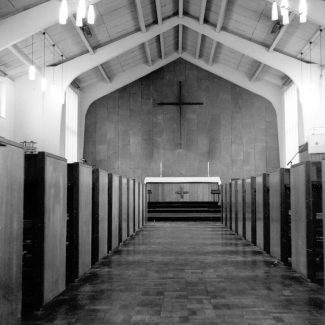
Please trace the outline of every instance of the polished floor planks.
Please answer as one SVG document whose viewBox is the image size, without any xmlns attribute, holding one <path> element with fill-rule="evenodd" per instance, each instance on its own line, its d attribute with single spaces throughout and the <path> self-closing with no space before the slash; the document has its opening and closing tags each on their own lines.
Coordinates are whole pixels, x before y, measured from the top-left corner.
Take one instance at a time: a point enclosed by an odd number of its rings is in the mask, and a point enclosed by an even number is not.
<svg viewBox="0 0 325 325">
<path fill-rule="evenodd" d="M 24 324 L 139 324 L 176 324 L 265 325 L 282 324 L 303 325 L 325 325 L 325 290 L 319 286 L 309 283 L 296 273 L 282 265 L 274 266 L 274 259 L 247 243 L 219 224 L 206 222 L 198 222 L 176 223 L 151 223 L 145 226 L 143 230 L 113 255 L 106 258 L 94 268 L 80 281 L 72 286 L 31 320 L 25 320 Z"/>
</svg>

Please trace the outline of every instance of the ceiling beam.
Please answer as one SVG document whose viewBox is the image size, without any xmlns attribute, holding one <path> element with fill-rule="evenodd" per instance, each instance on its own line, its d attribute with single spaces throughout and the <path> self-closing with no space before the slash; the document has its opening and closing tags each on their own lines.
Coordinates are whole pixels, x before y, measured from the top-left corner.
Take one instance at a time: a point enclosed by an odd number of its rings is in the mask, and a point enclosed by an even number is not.
<svg viewBox="0 0 325 325">
<path fill-rule="evenodd" d="M 162 34 L 159 35 L 160 39 L 160 43 L 161 53 L 161 58 L 164 59 L 165 59 L 165 50 L 164 39 L 164 35 Z"/>
<path fill-rule="evenodd" d="M 260 63 L 254 73 L 250 79 L 251 82 L 255 82 L 257 78 L 263 69 L 265 65 L 266 64 Z"/>
<path fill-rule="evenodd" d="M 163 21 L 162 17 L 161 2 L 160 0 L 155 0 L 156 7 L 157 19 L 159 25 L 161 25 Z"/>
<path fill-rule="evenodd" d="M 179 0 L 179 17 L 182 18 L 183 16 L 183 0 Z"/>
<path fill-rule="evenodd" d="M 137 15 L 140 28 L 140 29 L 143 33 L 146 32 L 146 27 L 141 4 L 141 0 L 135 0 L 136 7 L 137 11 Z"/>
<path fill-rule="evenodd" d="M 80 27 L 76 26 L 76 20 L 74 16 L 72 14 L 69 18 L 72 24 L 80 37 L 82 41 L 86 47 L 89 53 L 93 55 L 95 53 L 91 45 L 88 40 L 84 34 L 82 29 Z M 97 66 L 104 79 L 109 83 L 111 82 L 111 79 L 106 72 L 102 65 L 99 65 Z"/>
<path fill-rule="evenodd" d="M 221 6 L 218 19 L 216 30 L 219 33 L 221 31 L 224 21 L 227 7 L 228 3 L 228 0 L 222 0 Z"/>
<path fill-rule="evenodd" d="M 83 73 L 120 55 L 148 41 L 157 36 L 178 26 L 179 24 L 179 17 L 172 17 L 164 21 L 162 25 L 154 25 L 147 28 L 147 33 L 138 32 L 108 44 L 96 50 L 95 54 L 87 53 L 64 63 L 64 82 L 65 86 L 69 85 L 77 76 Z M 60 76 L 61 64 L 55 68 Z"/>
<path fill-rule="evenodd" d="M 202 24 L 204 23 L 204 19 L 206 10 L 207 0 L 202 0 L 201 3 L 200 14 L 199 19 L 199 23 Z"/>
<path fill-rule="evenodd" d="M 198 59 L 199 59 L 201 46 L 202 38 L 202 34 L 200 33 L 198 33 L 197 40 L 196 51 L 195 58 Z"/>
<path fill-rule="evenodd" d="M 159 25 L 162 25 L 163 21 L 162 17 L 161 2 L 160 0 L 156 0 L 155 2 L 156 4 L 157 20 Z M 161 58 L 164 59 L 165 57 L 165 53 L 164 38 L 163 34 L 160 34 L 159 36 L 160 40 Z"/>
<path fill-rule="evenodd" d="M 217 43 L 214 39 L 212 46 L 209 59 L 209 65 L 210 67 L 213 63 L 214 58 L 217 44 Z"/>
<path fill-rule="evenodd" d="M 284 54 L 275 51 L 269 52 L 267 48 L 263 46 L 225 31 L 215 32 L 215 28 L 206 24 L 200 25 L 196 19 L 184 16 L 183 18 L 174 17 L 164 20 L 163 25 L 154 25 L 148 28 L 146 33 L 138 32 L 116 41 L 97 49 L 95 55 L 85 54 L 64 63 L 65 81 L 67 85 L 79 75 L 84 72 L 89 70 L 96 66 L 112 59 L 143 43 L 147 42 L 151 39 L 178 26 L 179 26 L 179 45 L 178 49 L 181 54 L 182 50 L 182 30 L 184 25 L 188 28 L 230 48 L 271 67 L 281 71 L 289 76 L 293 80 L 299 84 L 300 78 L 301 62 L 295 58 L 290 57 Z M 317 65 L 313 65 L 311 68 L 317 75 L 320 70 Z M 303 63 L 303 69 L 309 69 L 310 65 Z"/>
<path fill-rule="evenodd" d="M 137 11 L 138 20 L 141 32 L 145 34 L 147 30 L 146 27 L 143 12 L 141 4 L 141 0 L 135 0 L 136 7 Z M 148 42 L 144 42 L 144 47 L 147 61 L 150 67 L 152 65 L 152 61 L 151 57 L 149 44 Z"/>
<path fill-rule="evenodd" d="M 276 36 L 272 43 L 268 49 L 269 52 L 272 52 L 278 44 L 285 33 L 287 29 L 292 21 L 295 15 L 294 12 L 291 12 L 289 18 L 289 24 L 285 25 L 282 25 L 282 27 Z M 265 64 L 262 63 L 261 62 L 252 76 L 250 80 L 252 81 L 250 82 L 255 82 L 258 76 L 264 68 Z"/>
<path fill-rule="evenodd" d="M 32 62 L 31 58 L 22 50 L 18 47 L 19 46 L 15 44 L 7 48 L 22 62 L 27 66 L 29 67 L 30 66 L 33 64 L 35 67 L 36 71 L 40 74 L 42 74 L 42 70 L 39 66 Z"/>
<path fill-rule="evenodd" d="M 149 42 L 145 42 L 144 44 L 145 50 L 146 55 L 148 64 L 150 66 L 152 65 L 152 61 L 150 51 Z"/>
<path fill-rule="evenodd" d="M 1 33 L 0 42 L 0 51 L 29 37 L 45 29 L 58 23 L 58 15 L 60 8 L 61 1 L 48 1 L 44 3 L 9 17 L 0 21 L 0 29 Z M 77 11 L 78 1 L 69 1 L 69 15 L 71 15 Z M 102 0 L 93 0 L 89 2 L 94 4 Z"/>
<path fill-rule="evenodd" d="M 236 51 L 281 71 L 286 74 L 292 79 L 299 83 L 300 81 L 299 74 L 301 64 L 299 60 L 296 59 L 275 51 L 269 53 L 268 48 L 225 31 L 215 32 L 214 28 L 206 24 L 200 25 L 195 19 L 188 17 L 183 17 L 181 21 L 183 25 L 216 41 Z M 313 68 L 318 72 L 316 64 Z"/>
<path fill-rule="evenodd" d="M 285 25 L 282 26 L 282 27 L 273 41 L 270 47 L 269 46 L 269 51 L 272 52 L 278 44 L 285 33 L 290 24 L 295 16 L 295 13 L 293 12 L 291 12 L 289 16 L 289 24 Z"/>
<path fill-rule="evenodd" d="M 183 25 L 181 24 L 179 24 L 179 30 L 178 45 L 178 51 L 179 55 L 181 55 L 183 50 Z"/>
<path fill-rule="evenodd" d="M 207 0 L 201 0 L 201 6 L 200 10 L 199 23 L 202 25 L 204 23 L 204 19 L 206 10 Z M 202 37 L 202 34 L 198 33 L 197 40 L 196 50 L 196 54 L 195 56 L 198 60 L 200 53 Z"/>
</svg>

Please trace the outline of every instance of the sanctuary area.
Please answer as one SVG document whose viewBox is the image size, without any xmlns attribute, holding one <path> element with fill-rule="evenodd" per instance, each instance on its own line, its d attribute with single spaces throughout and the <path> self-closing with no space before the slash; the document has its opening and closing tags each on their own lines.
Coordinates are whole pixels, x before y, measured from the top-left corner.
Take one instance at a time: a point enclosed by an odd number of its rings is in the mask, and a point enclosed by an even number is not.
<svg viewBox="0 0 325 325">
<path fill-rule="evenodd" d="M 325 187 L 325 0 L 0 0 L 0 325 L 81 324 L 161 325 L 165 324 L 226 325 L 325 324 L 324 235 Z"/>
</svg>

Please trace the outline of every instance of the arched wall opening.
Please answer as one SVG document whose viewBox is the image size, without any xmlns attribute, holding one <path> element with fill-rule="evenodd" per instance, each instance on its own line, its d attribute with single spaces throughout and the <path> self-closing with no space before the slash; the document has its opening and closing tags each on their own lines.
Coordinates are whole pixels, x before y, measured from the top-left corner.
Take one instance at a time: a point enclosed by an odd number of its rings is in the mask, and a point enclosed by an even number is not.
<svg viewBox="0 0 325 325">
<path fill-rule="evenodd" d="M 277 119 L 275 110 L 269 101 L 227 81 L 182 60 L 178 60 L 123 88 L 97 100 L 89 107 L 85 121 L 84 156 L 88 162 L 106 170 L 131 177 L 160 176 L 160 162 L 163 167 L 163 176 L 207 176 L 208 161 L 210 166 L 210 176 L 220 176 L 223 182 L 231 177 L 247 177 L 280 167 Z M 178 97 L 178 80 L 183 82 L 183 96 L 186 101 L 203 101 L 204 105 L 183 108 L 182 127 L 183 131 L 181 151 L 179 147 L 179 112 L 176 106 L 157 106 L 158 101 L 175 101 Z"/>
</svg>

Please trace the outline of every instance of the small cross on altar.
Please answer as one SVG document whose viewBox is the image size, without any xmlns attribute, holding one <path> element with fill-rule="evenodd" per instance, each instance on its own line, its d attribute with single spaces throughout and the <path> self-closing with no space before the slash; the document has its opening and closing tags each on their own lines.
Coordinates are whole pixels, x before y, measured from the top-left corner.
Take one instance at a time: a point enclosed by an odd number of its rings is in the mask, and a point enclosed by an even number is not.
<svg viewBox="0 0 325 325">
<path fill-rule="evenodd" d="M 202 102 L 187 102 L 183 101 L 182 94 L 182 83 L 183 82 L 179 81 L 179 97 L 177 102 L 161 102 L 157 104 L 160 106 L 179 106 L 179 124 L 180 128 L 179 141 L 179 148 L 182 149 L 182 110 L 183 106 L 195 106 L 204 105 L 204 103 Z"/>
<path fill-rule="evenodd" d="M 184 195 L 186 194 L 190 194 L 189 193 L 188 191 L 184 191 L 183 187 L 180 187 L 180 190 L 176 191 L 175 194 L 180 195 L 181 199 L 184 199 Z"/>
</svg>

